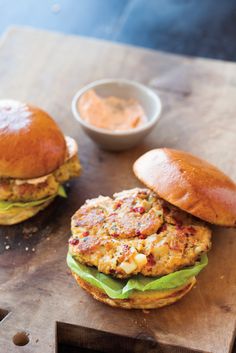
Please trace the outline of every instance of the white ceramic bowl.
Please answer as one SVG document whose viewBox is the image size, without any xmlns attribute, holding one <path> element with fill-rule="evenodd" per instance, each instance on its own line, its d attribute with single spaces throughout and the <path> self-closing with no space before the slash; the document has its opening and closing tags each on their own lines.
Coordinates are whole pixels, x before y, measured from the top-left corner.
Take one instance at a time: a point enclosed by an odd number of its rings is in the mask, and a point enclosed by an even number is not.
<svg viewBox="0 0 236 353">
<path fill-rule="evenodd" d="M 124 150 L 132 147 L 139 143 L 147 134 L 151 132 L 153 127 L 159 121 L 161 110 L 161 102 L 159 96 L 146 86 L 134 81 L 123 79 L 103 79 L 101 80 L 95 81 L 85 86 L 76 93 L 72 101 L 72 111 L 74 116 L 88 136 L 104 149 L 113 151 Z M 98 128 L 86 122 L 80 115 L 77 107 L 78 105 L 78 101 L 83 94 L 90 89 L 94 89 L 96 93 L 104 97 L 113 96 L 125 99 L 133 98 L 140 103 L 144 110 L 148 121 L 139 127 L 125 131 L 110 131 L 102 128 Z"/>
</svg>

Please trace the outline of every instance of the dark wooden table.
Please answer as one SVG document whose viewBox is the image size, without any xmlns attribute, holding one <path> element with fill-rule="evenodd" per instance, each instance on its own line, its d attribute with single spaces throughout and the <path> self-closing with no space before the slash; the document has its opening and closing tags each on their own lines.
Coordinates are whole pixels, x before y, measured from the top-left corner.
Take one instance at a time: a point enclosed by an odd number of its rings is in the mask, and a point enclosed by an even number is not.
<svg viewBox="0 0 236 353">
<path fill-rule="evenodd" d="M 236 180 L 235 152 L 236 148 L 236 64 L 219 61 L 183 57 L 112 43 L 30 29 L 14 28 L 7 33 L 0 43 L 0 97 L 18 99 L 36 104 L 48 111 L 58 122 L 65 133 L 72 136 L 78 141 L 80 156 L 84 171 L 80 178 L 72 182 L 67 200 L 57 200 L 46 210 L 27 222 L 16 227 L 0 227 L 0 353 L 53 353 L 60 344 L 80 345 L 105 352 L 118 351 L 140 352 L 183 353 L 192 352 L 227 353 L 231 351 L 235 333 L 236 301 L 236 265 L 235 261 L 236 245 L 236 230 L 213 227 L 213 247 L 209 255 L 209 265 L 199 276 L 197 286 L 182 300 L 174 305 L 162 309 L 145 312 L 135 310 L 127 311 L 108 307 L 94 300 L 76 285 L 69 273 L 66 264 L 67 241 L 70 234 L 70 217 L 86 198 L 95 197 L 99 194 L 108 195 L 120 190 L 140 185 L 132 172 L 132 164 L 137 157 L 151 148 L 165 146 L 187 150 L 216 164 Z M 104 77 L 124 77 L 142 82 L 159 93 L 163 102 L 163 114 L 160 122 L 149 137 L 136 148 L 122 153 L 110 153 L 102 151 L 85 136 L 73 118 L 70 109 L 70 102 L 76 90 L 90 81 Z M 21 330 L 29 334 L 29 343 L 20 348 L 12 342 L 13 336 Z"/>
</svg>

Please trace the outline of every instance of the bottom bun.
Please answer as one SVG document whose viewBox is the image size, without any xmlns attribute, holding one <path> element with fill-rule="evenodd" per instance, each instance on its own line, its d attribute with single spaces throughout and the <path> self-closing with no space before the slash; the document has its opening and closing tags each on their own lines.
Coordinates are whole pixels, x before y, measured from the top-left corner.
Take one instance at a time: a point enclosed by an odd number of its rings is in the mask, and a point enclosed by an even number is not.
<svg viewBox="0 0 236 353">
<path fill-rule="evenodd" d="M 37 206 L 21 208 L 22 207 L 13 207 L 10 209 L 4 212 L 0 212 L 0 225 L 11 225 L 19 223 L 34 216 L 35 215 L 40 211 L 47 207 L 54 199 L 54 198 L 51 199 Z"/>
<path fill-rule="evenodd" d="M 146 292 L 139 291 L 135 291 L 131 294 L 129 298 L 125 299 L 112 299 L 105 293 L 100 289 L 83 280 L 76 274 L 73 271 L 72 273 L 76 280 L 79 285 L 93 296 L 97 300 L 107 304 L 114 307 L 118 307 L 128 309 L 153 309 L 162 307 L 168 305 L 172 304 L 180 299 L 192 289 L 196 282 L 196 278 L 192 277 L 184 286 L 176 288 L 171 290 L 161 291 L 144 291 Z"/>
</svg>

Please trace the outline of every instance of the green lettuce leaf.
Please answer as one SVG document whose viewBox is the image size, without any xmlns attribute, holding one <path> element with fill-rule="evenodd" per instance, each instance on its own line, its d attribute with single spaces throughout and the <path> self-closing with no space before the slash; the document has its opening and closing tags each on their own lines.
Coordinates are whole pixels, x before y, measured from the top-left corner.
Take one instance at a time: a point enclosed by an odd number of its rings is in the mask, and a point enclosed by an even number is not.
<svg viewBox="0 0 236 353">
<path fill-rule="evenodd" d="M 60 185 L 58 190 L 57 195 L 64 198 L 67 198 L 67 196 L 65 188 L 61 185 Z"/>
<path fill-rule="evenodd" d="M 12 208 L 13 207 L 19 207 L 23 208 L 28 207 L 33 207 L 41 204 L 55 197 L 57 195 L 52 195 L 46 198 L 34 201 L 24 202 L 18 202 L 4 201 L 0 201 L 0 211 L 6 211 Z M 61 185 L 60 184 L 57 194 L 58 195 L 62 197 L 67 197 L 64 187 Z"/>
<path fill-rule="evenodd" d="M 177 288 L 183 286 L 192 277 L 197 275 L 208 263 L 208 259 L 206 254 L 202 255 L 201 260 L 196 262 L 194 266 L 188 267 L 170 274 L 160 277 L 145 277 L 141 275 L 137 275 L 125 280 L 117 279 L 99 272 L 96 268 L 87 266 L 80 263 L 75 260 L 72 255 L 68 252 L 67 259 L 67 263 L 70 269 L 83 279 L 92 285 L 99 288 L 107 294 L 111 299 L 124 299 L 129 297 L 134 290 L 142 291 L 153 290 L 165 290 Z"/>
</svg>

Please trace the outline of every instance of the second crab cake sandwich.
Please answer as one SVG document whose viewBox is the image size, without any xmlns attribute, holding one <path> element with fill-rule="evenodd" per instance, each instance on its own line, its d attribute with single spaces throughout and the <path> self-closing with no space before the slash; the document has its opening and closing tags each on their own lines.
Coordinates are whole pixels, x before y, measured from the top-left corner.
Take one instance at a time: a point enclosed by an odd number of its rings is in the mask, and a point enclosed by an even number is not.
<svg viewBox="0 0 236 353">
<path fill-rule="evenodd" d="M 63 188 L 62 184 L 73 177 L 79 176 L 81 169 L 80 163 L 78 159 L 78 151 L 76 142 L 70 137 L 65 137 L 53 119 L 45 112 L 38 108 L 17 101 L 9 100 L 0 100 L 0 225 L 8 225 L 18 223 L 33 216 L 50 204 L 57 195 L 65 196 L 65 192 Z"/>
</svg>

